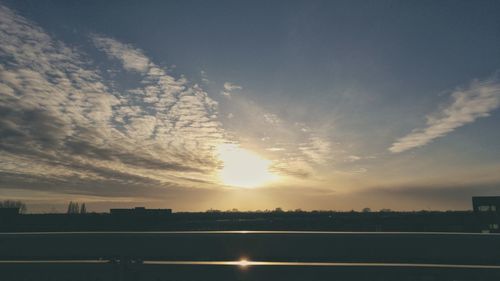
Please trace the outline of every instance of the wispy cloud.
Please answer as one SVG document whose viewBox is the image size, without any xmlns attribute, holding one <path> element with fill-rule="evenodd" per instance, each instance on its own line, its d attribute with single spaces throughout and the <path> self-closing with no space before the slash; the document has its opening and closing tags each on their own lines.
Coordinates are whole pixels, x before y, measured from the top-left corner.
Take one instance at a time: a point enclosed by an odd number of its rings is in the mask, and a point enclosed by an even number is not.
<svg viewBox="0 0 500 281">
<path fill-rule="evenodd" d="M 274 125 L 278 124 L 282 122 L 280 118 L 275 114 L 264 114 L 263 116 L 266 122 L 268 122 L 270 124 Z"/>
<path fill-rule="evenodd" d="M 233 91 L 237 90 L 241 90 L 242 88 L 242 87 L 236 84 L 229 82 L 225 82 L 223 86 L 223 90 L 220 94 L 228 98 L 231 98 L 232 96 Z"/>
<path fill-rule="evenodd" d="M 225 82 L 224 85 L 224 90 L 228 91 L 241 90 L 242 88 L 242 87 L 236 84 L 229 82 Z"/>
<path fill-rule="evenodd" d="M 252 100 L 250 96 L 235 95 L 223 110 L 234 112 L 228 120 L 224 120 L 225 128 L 229 134 L 238 136 L 240 143 L 244 146 L 252 147 L 255 151 L 272 161 L 273 170 L 284 176 L 304 178 L 306 174 L 308 179 L 316 179 L 321 176 L 322 170 L 330 161 L 339 156 L 338 145 L 332 142 L 330 134 L 332 129 L 330 122 L 325 123 L 319 119 L 307 124 L 302 121 L 294 120 L 295 116 L 291 115 L 281 115 L 276 112 L 275 108 L 259 104 Z"/>
<path fill-rule="evenodd" d="M 325 138 L 316 135 L 312 135 L 308 138 L 307 142 L 303 143 L 299 146 L 299 150 L 311 161 L 314 163 L 321 164 L 325 163 L 331 156 L 331 145 L 330 141 Z"/>
<path fill-rule="evenodd" d="M 351 155 L 347 156 L 347 157 L 346 161 L 350 162 L 354 162 L 359 160 L 362 159 L 362 158 L 356 155 Z"/>
<path fill-rule="evenodd" d="M 485 81 L 474 81 L 467 90 L 457 90 L 451 94 L 451 103 L 436 113 L 427 117 L 427 127 L 416 129 L 409 134 L 395 141 L 389 149 L 393 153 L 399 153 L 414 148 L 423 146 L 433 141 L 434 139 L 442 137 L 460 127 L 466 124 L 474 122 L 476 119 L 489 116 L 490 112 L 498 108 L 500 99 L 500 84 L 498 79 L 492 79 Z"/>
</svg>

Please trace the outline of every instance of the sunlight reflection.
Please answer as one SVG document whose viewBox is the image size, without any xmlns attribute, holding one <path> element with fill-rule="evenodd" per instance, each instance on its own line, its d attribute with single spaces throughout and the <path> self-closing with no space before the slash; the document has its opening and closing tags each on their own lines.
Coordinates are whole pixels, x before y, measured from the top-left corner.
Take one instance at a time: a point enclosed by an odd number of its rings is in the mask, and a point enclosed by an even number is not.
<svg viewBox="0 0 500 281">
<path fill-rule="evenodd" d="M 241 259 L 238 263 L 239 266 L 243 267 L 247 267 L 250 263 L 247 259 L 243 258 L 244 259 Z"/>
</svg>

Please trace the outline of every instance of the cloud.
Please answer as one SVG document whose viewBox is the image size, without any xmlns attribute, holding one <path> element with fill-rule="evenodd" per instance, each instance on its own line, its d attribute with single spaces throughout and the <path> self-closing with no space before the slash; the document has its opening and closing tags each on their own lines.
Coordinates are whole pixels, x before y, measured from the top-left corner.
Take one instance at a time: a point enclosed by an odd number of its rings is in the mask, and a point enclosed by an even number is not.
<svg viewBox="0 0 500 281">
<path fill-rule="evenodd" d="M 230 99 L 232 97 L 232 93 L 231 92 L 223 91 L 222 90 L 221 95 L 222 95 L 227 98 Z"/>
<path fill-rule="evenodd" d="M 231 98 L 232 96 L 232 92 L 236 90 L 241 90 L 242 88 L 242 87 L 236 84 L 229 82 L 225 82 L 223 86 L 224 90 L 221 93 L 221 95 L 226 96 L 224 97 Z"/>
<path fill-rule="evenodd" d="M 281 123 L 281 121 L 279 117 L 277 115 L 273 114 L 264 114 L 263 116 L 265 120 L 267 123 L 275 125 Z"/>
<path fill-rule="evenodd" d="M 399 153 L 414 148 L 423 146 L 433 141 L 434 139 L 442 137 L 460 127 L 466 124 L 474 122 L 476 119 L 489 116 L 490 112 L 498 108 L 500 99 L 500 84 L 497 79 L 493 79 L 486 81 L 474 81 L 467 90 L 457 90 L 451 94 L 452 103 L 445 107 L 435 114 L 427 117 L 427 125 L 425 128 L 415 129 L 409 134 L 395 141 L 389 149 L 393 153 Z"/>
<path fill-rule="evenodd" d="M 200 71 L 201 81 L 206 84 L 207 84 L 211 82 L 208 78 L 208 76 L 206 72 L 207 71 L 202 70 Z"/>
<path fill-rule="evenodd" d="M 302 143 L 299 147 L 299 149 L 308 159 L 310 161 L 317 164 L 322 164 L 326 162 L 331 156 L 331 143 L 326 139 L 317 135 L 311 135 L 306 142 Z"/>
<path fill-rule="evenodd" d="M 92 38 L 95 44 L 99 49 L 103 51 L 110 57 L 118 59 L 122 62 L 124 68 L 128 70 L 135 71 L 142 73 L 146 72 L 149 68 L 150 61 L 143 53 L 141 50 L 135 48 L 131 45 L 124 44 L 112 39 L 97 35 L 93 35 Z"/>
<path fill-rule="evenodd" d="M 242 87 L 236 84 L 229 82 L 225 82 L 223 86 L 224 88 L 224 90 L 228 91 L 241 90 L 242 88 Z"/>
<path fill-rule="evenodd" d="M 272 156 L 273 168 L 278 173 L 300 178 L 314 178 L 317 165 L 325 165 L 332 157 L 331 143 L 317 124 L 310 128 L 303 123 L 293 125 L 240 96 L 233 96 L 230 111 L 223 112 L 224 120 L 243 129 L 228 133 L 219 121 L 219 105 L 199 86 L 180 75 L 171 74 L 172 70 L 161 67 L 134 45 L 126 44 L 102 34 L 90 34 L 89 47 L 95 48 L 105 55 L 97 64 L 88 59 L 89 54 L 50 35 L 38 25 L 20 16 L 8 8 L 0 7 L 0 81 L 0 178 L 0 190 L 19 188 L 25 190 L 38 190 L 70 195 L 135 197 L 140 196 L 165 196 L 174 189 L 198 187 L 214 188 L 217 184 L 217 173 L 220 166 L 215 150 L 222 143 L 234 143 L 237 138 L 265 156 Z M 243 89 L 238 85 L 226 82 L 223 90 L 229 93 Z M 267 141 L 259 148 L 251 145 L 252 140 L 258 140 L 267 136 Z"/>
<path fill-rule="evenodd" d="M 359 160 L 362 159 L 362 158 L 356 155 L 349 155 L 346 160 L 346 161 L 350 162 L 354 162 Z"/>
<path fill-rule="evenodd" d="M 287 150 L 285 148 L 277 147 L 272 147 L 268 148 L 265 150 L 275 152 L 279 151 L 283 151 Z"/>
<path fill-rule="evenodd" d="M 217 145 L 228 141 L 218 119 L 218 104 L 208 96 L 206 92 L 183 77 L 177 78 L 158 66 L 139 49 L 102 35 L 91 34 L 92 43 L 112 60 L 120 62 L 119 67 L 106 61 L 106 70 L 110 69 L 119 76 L 128 71 L 138 74 L 137 81 L 128 81 L 127 88 L 117 88 L 118 81 L 103 77 L 98 67 L 87 60 L 88 54 L 48 35 L 42 28 L 6 7 L 0 6 L 0 120 L 0 178 L 0 189 L 10 189 L 14 187 L 50 189 L 54 192 L 77 194 L 118 194 L 125 196 L 137 196 L 141 187 L 149 195 L 163 189 L 214 186 L 214 174 L 219 164 L 214 152 Z"/>
<path fill-rule="evenodd" d="M 333 146 L 339 146 L 332 142 L 329 135 L 332 131 L 332 127 L 317 119 L 309 125 L 292 119 L 296 116 L 285 115 L 286 119 L 273 112 L 272 108 L 262 106 L 252 100 L 248 96 L 238 95 L 233 97 L 232 101 L 223 108 L 227 112 L 233 112 L 238 114 L 231 114 L 231 120 L 225 122 L 225 129 L 230 133 L 239 137 L 239 142 L 244 146 L 251 148 L 273 162 L 273 170 L 281 175 L 302 178 L 306 175 L 310 180 L 320 177 L 322 172 L 320 170 L 338 155 L 339 151 Z"/>
</svg>

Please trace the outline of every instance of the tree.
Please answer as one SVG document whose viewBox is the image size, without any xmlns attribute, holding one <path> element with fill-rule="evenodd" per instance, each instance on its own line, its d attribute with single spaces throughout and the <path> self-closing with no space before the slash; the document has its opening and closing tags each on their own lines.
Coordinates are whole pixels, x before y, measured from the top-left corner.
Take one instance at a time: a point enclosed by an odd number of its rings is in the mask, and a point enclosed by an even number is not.
<svg viewBox="0 0 500 281">
<path fill-rule="evenodd" d="M 68 206 L 67 213 L 70 214 L 78 214 L 80 212 L 78 203 L 77 202 L 73 202 L 71 200 Z"/>
<path fill-rule="evenodd" d="M 72 214 L 74 210 L 74 204 L 71 200 L 68 205 L 67 212 L 67 214 Z"/>
<path fill-rule="evenodd" d="M 86 208 L 86 207 L 85 203 L 82 203 L 80 211 L 80 214 L 86 214 L 87 213 Z"/>
<path fill-rule="evenodd" d="M 27 209 L 26 204 L 21 201 L 9 200 L 3 200 L 5 201 L 0 201 L 0 208 L 17 208 L 19 209 L 19 213 L 23 214 L 26 213 Z"/>
<path fill-rule="evenodd" d="M 362 211 L 363 213 L 367 213 L 371 212 L 371 209 L 367 207 L 363 208 Z"/>
</svg>

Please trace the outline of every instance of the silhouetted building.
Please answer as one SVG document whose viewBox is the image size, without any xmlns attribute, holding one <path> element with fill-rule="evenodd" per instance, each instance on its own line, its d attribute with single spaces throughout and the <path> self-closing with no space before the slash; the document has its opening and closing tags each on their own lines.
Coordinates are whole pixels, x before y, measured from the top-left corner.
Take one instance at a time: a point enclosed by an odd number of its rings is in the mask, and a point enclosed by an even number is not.
<svg viewBox="0 0 500 281">
<path fill-rule="evenodd" d="M 144 207 L 134 207 L 136 208 L 128 209 L 110 209 L 110 213 L 111 215 L 120 216 L 163 216 L 172 214 L 172 209 L 147 209 Z"/>
<path fill-rule="evenodd" d="M 482 196 L 480 197 L 472 197 L 473 207 L 474 212 L 479 220 L 482 233 L 483 232 L 500 232 L 499 225 L 500 227 L 500 196 Z"/>
<path fill-rule="evenodd" d="M 20 209 L 18 208 L 12 208 L 8 207 L 10 208 L 0 208 L 0 225 L 6 225 L 13 221 L 15 221 L 18 216 L 20 213 Z"/>
<path fill-rule="evenodd" d="M 20 208 L 13 207 L 15 208 L 0 208 L 0 217 L 10 217 L 17 216 L 19 213 Z"/>
</svg>

